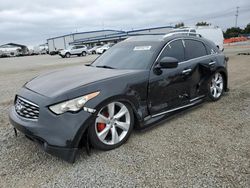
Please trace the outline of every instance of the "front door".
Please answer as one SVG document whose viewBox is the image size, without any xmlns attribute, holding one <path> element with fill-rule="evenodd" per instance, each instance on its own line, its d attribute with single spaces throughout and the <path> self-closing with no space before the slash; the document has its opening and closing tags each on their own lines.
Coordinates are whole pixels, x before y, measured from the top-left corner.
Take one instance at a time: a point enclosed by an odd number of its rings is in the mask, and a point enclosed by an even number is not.
<svg viewBox="0 0 250 188">
<path fill-rule="evenodd" d="M 161 69 L 161 73 L 156 73 L 153 66 L 150 75 L 148 93 L 148 104 L 150 112 L 152 115 L 168 110 L 186 103 L 188 100 L 188 86 L 187 81 L 191 75 L 192 71 L 187 64 L 183 63 L 185 56 L 184 52 L 184 48 L 182 39 L 178 39 L 171 42 L 166 46 L 160 55 L 158 61 L 164 57 L 172 57 L 176 58 L 179 62 L 178 68 Z"/>
</svg>

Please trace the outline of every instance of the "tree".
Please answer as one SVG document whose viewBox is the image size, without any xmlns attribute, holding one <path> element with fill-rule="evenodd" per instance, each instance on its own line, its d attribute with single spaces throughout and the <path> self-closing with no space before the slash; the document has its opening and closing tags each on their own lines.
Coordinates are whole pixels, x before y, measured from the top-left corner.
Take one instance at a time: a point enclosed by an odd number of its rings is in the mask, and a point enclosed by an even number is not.
<svg viewBox="0 0 250 188">
<path fill-rule="evenodd" d="M 201 21 L 203 22 L 198 22 L 197 21 L 196 26 L 208 26 L 212 24 L 205 22 Z"/>
<path fill-rule="evenodd" d="M 225 31 L 227 32 L 224 32 L 224 38 L 238 37 L 239 35 L 243 33 L 244 30 L 240 29 L 242 28 L 236 27 L 231 27 L 233 28 L 229 28 Z"/>
<path fill-rule="evenodd" d="M 182 22 L 178 23 L 175 25 L 175 29 L 176 28 L 184 27 L 184 23 Z"/>
<path fill-rule="evenodd" d="M 244 34 L 250 34 L 250 23 L 248 24 L 247 25 L 244 30 L 244 32 L 243 30 Z"/>
</svg>

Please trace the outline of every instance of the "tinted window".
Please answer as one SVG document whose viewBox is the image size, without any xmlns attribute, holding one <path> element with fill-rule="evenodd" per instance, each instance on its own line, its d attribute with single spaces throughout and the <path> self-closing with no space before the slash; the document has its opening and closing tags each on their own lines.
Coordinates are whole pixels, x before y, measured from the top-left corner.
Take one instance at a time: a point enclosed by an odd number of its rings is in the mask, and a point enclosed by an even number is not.
<svg viewBox="0 0 250 188">
<path fill-rule="evenodd" d="M 216 46 L 212 47 L 208 45 L 206 45 L 206 47 L 208 54 L 213 54 L 218 53 L 218 48 Z"/>
<path fill-rule="evenodd" d="M 160 57 L 160 59 L 164 57 L 172 57 L 176 58 L 179 62 L 184 61 L 184 49 L 183 45 L 182 40 L 172 41 L 169 45 L 168 44 L 162 53 Z"/>
<path fill-rule="evenodd" d="M 185 60 L 187 60 L 203 56 L 207 55 L 207 52 L 205 47 L 203 43 L 195 40 L 185 40 Z"/>
<path fill-rule="evenodd" d="M 80 49 L 86 47 L 84 46 L 76 46 L 76 49 Z"/>
</svg>

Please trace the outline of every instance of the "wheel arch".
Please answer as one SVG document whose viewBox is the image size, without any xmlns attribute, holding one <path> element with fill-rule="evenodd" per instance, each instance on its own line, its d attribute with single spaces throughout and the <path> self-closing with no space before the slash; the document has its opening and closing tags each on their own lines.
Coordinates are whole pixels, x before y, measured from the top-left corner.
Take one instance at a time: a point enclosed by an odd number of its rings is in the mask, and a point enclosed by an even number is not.
<svg viewBox="0 0 250 188">
<path fill-rule="evenodd" d="M 227 91 L 228 89 L 228 78 L 227 71 L 223 68 L 218 69 L 216 72 L 218 72 L 223 76 L 224 84 L 225 84 L 224 91 Z"/>
<path fill-rule="evenodd" d="M 93 117 L 89 119 L 80 127 L 84 126 L 84 124 L 87 124 L 85 128 L 79 133 L 77 137 L 78 137 L 76 144 L 80 149 L 83 145 L 84 146 L 86 139 L 88 139 L 88 132 L 89 126 L 93 123 L 94 123 L 95 118 L 97 114 L 99 109 L 108 103 L 113 101 L 117 101 L 122 102 L 128 104 L 131 108 L 133 112 L 134 118 L 134 127 L 135 129 L 140 128 L 140 122 L 141 124 L 142 118 L 141 114 L 139 107 L 139 103 L 133 98 L 135 97 L 131 97 L 120 95 L 115 96 L 109 97 L 103 100 L 95 107 L 96 111 L 92 116 Z"/>
</svg>

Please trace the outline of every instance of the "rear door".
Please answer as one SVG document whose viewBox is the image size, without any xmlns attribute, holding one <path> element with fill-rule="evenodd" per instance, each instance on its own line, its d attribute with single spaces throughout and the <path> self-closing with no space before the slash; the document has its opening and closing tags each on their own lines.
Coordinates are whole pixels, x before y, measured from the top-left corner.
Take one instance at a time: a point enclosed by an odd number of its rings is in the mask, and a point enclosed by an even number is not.
<svg viewBox="0 0 250 188">
<path fill-rule="evenodd" d="M 76 46 L 76 49 L 75 54 L 81 54 L 82 52 L 82 48 L 84 47 L 80 46 Z"/>
<path fill-rule="evenodd" d="M 204 87 L 206 87 L 204 84 L 206 79 L 207 71 L 206 73 L 207 69 L 204 67 L 210 67 L 213 62 L 213 59 L 207 54 L 207 50 L 205 46 L 201 41 L 193 39 L 184 39 L 185 53 L 185 62 L 182 63 L 185 64 L 185 69 L 191 70 L 191 73 L 187 80 L 188 89 L 188 93 L 187 93 L 190 99 L 191 100 L 203 94 L 204 94 Z"/>
<path fill-rule="evenodd" d="M 73 46 L 70 53 L 73 55 L 77 54 L 77 46 Z"/>
</svg>

